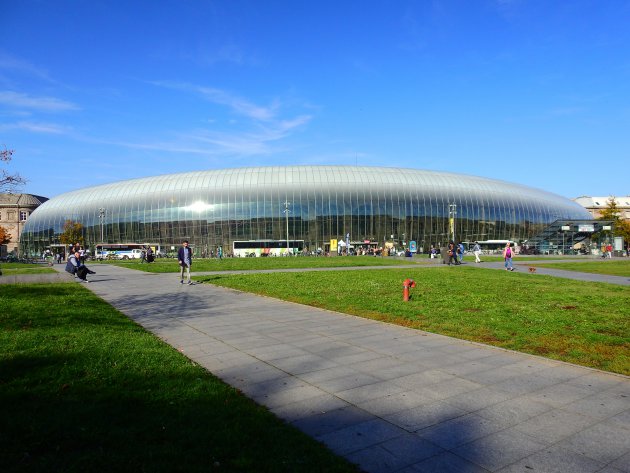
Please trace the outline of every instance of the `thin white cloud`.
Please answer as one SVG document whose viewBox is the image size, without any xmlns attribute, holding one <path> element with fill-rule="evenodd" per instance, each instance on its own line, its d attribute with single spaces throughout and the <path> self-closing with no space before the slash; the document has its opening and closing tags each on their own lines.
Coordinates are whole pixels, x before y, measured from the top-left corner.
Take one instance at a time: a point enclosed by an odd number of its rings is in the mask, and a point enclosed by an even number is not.
<svg viewBox="0 0 630 473">
<path fill-rule="evenodd" d="M 77 110 L 80 108 L 73 103 L 52 97 L 34 97 L 23 93 L 11 91 L 0 91 L 0 103 L 12 107 L 22 109 L 28 109 L 51 112 L 73 110 Z"/>
<path fill-rule="evenodd" d="M 51 78 L 49 76 L 47 71 L 35 66 L 28 62 L 14 57 L 3 52 L 0 52 L 0 70 L 6 70 L 25 74 L 52 82 Z"/>
<path fill-rule="evenodd" d="M 247 125 L 243 123 L 239 128 L 243 131 L 217 131 L 215 126 L 204 129 L 198 129 L 182 134 L 170 144 L 142 144 L 118 143 L 125 146 L 159 149 L 164 151 L 181 152 L 219 156 L 238 156 L 267 155 L 281 150 L 280 141 L 287 138 L 293 133 L 306 125 L 312 120 L 312 116 L 305 114 L 289 118 L 280 117 L 284 104 L 279 100 L 273 100 L 268 106 L 262 106 L 242 97 L 221 89 L 210 87 L 178 82 L 160 81 L 153 81 L 153 85 L 182 91 L 198 95 L 212 103 L 226 107 L 233 113 L 251 120 L 248 130 Z M 226 123 L 233 124 L 232 120 Z"/>
<path fill-rule="evenodd" d="M 220 89 L 184 83 L 165 81 L 152 81 L 151 84 L 162 87 L 181 90 L 197 94 L 210 102 L 227 107 L 236 113 L 254 120 L 266 121 L 273 120 L 277 115 L 280 105 L 278 101 L 274 101 L 271 105 L 266 107 L 255 104 L 248 100 Z"/>
<path fill-rule="evenodd" d="M 26 131 L 34 133 L 51 134 L 67 134 L 72 131 L 67 127 L 56 124 L 48 123 L 40 123 L 25 121 L 21 121 L 16 123 L 0 124 L 0 131 Z"/>
<path fill-rule="evenodd" d="M 212 102 L 220 105 L 224 105 L 230 108 L 235 112 L 239 114 L 255 120 L 268 121 L 275 118 L 279 103 L 275 103 L 268 107 L 258 106 L 245 99 L 230 94 L 224 91 L 218 89 L 203 87 L 195 88 L 203 97 Z"/>
</svg>

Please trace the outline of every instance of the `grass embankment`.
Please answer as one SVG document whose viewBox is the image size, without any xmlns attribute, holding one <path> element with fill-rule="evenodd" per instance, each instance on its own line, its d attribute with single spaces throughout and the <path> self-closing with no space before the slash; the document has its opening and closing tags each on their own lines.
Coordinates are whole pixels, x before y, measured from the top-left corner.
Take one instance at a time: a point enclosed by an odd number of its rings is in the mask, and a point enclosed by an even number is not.
<svg viewBox="0 0 630 473">
<path fill-rule="evenodd" d="M 617 276 L 630 277 L 630 259 L 625 260 L 604 260 L 577 262 L 534 263 L 530 266 L 542 267 L 565 270 Z"/>
<path fill-rule="evenodd" d="M 345 472 L 356 471 L 351 466 L 305 435 L 282 422 L 140 327 L 85 289 L 74 284 L 0 285 L 0 469 L 4 472 L 87 472 L 133 471 L 168 472 L 178 471 Z"/>
<path fill-rule="evenodd" d="M 326 268 L 343 267 L 391 266 L 419 263 L 430 263 L 429 258 L 409 258 L 354 256 L 348 257 L 278 257 L 248 258 L 200 259 L 193 259 L 192 271 L 196 272 L 217 271 L 233 271 L 279 269 Z M 179 267 L 177 259 L 158 259 L 152 263 L 143 263 L 136 261 L 106 261 L 106 263 L 143 271 L 160 273 L 179 272 Z"/>
<path fill-rule="evenodd" d="M 4 275 L 36 274 L 49 273 L 55 273 L 56 271 L 46 264 L 38 264 L 16 263 L 0 263 L 0 269 Z"/>
<path fill-rule="evenodd" d="M 630 319 L 628 315 L 630 288 L 608 284 L 590 283 L 530 274 L 481 269 L 477 267 L 441 267 L 436 268 L 398 269 L 383 271 L 342 271 L 204 276 L 196 279 L 219 285 L 414 328 L 624 374 L 630 375 Z M 407 278 L 415 279 L 417 287 L 411 290 L 412 298 L 408 303 L 402 302 L 402 282 Z"/>
</svg>

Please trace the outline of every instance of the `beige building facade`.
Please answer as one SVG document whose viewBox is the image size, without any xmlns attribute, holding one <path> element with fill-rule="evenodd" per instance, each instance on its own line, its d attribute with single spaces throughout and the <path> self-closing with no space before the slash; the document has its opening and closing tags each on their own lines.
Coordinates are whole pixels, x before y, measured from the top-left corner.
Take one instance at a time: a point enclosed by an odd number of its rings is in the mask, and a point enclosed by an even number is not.
<svg viewBox="0 0 630 473">
<path fill-rule="evenodd" d="M 598 197 L 583 196 L 573 199 L 573 200 L 582 206 L 596 219 L 600 217 L 602 211 L 608 207 L 610 199 L 614 198 L 620 212 L 619 217 L 623 220 L 630 220 L 630 196 L 616 197 L 612 196 Z"/>
<path fill-rule="evenodd" d="M 0 226 L 4 228 L 11 237 L 10 241 L 4 245 L 0 245 L 0 257 L 4 257 L 9 253 L 13 253 L 17 255 L 19 250 L 20 235 L 24 226 L 28 220 L 33 211 L 49 198 L 30 194 L 0 194 Z"/>
</svg>

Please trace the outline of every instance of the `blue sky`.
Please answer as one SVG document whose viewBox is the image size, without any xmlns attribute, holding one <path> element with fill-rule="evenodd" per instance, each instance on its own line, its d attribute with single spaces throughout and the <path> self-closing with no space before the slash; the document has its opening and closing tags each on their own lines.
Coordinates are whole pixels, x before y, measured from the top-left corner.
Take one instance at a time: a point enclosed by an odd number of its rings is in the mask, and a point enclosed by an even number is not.
<svg viewBox="0 0 630 473">
<path fill-rule="evenodd" d="M 544 1 L 540 0 L 348 1 L 231 0 L 217 1 L 64 1 L 0 0 L 0 145 L 16 151 L 8 170 L 29 179 L 22 191 L 51 197 L 70 190 L 124 179 L 184 171 L 249 166 L 300 164 L 333 164 L 387 166 L 450 171 L 511 181 L 568 196 L 630 195 L 630 1 L 611 0 Z"/>
</svg>

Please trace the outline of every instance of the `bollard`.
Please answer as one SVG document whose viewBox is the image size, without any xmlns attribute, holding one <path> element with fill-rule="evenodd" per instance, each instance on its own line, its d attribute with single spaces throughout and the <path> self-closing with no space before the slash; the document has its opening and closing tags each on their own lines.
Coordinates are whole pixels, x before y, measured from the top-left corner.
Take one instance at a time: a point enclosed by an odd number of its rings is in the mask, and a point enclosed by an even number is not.
<svg viewBox="0 0 630 473">
<path fill-rule="evenodd" d="M 407 278 L 403 283 L 403 301 L 409 301 L 410 296 L 409 293 L 409 288 L 415 288 L 415 282 L 414 280 Z"/>
</svg>

